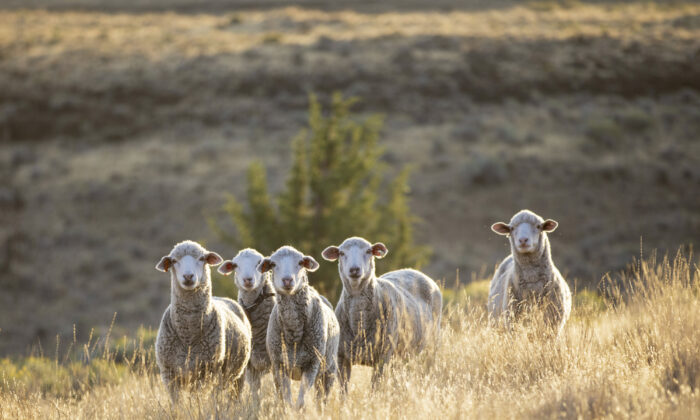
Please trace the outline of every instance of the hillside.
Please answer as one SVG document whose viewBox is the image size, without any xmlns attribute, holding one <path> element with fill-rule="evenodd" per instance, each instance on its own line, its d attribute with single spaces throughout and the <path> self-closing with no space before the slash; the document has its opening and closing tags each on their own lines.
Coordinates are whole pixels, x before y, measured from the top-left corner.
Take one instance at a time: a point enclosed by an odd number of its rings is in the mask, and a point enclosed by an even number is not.
<svg viewBox="0 0 700 420">
<path fill-rule="evenodd" d="M 244 194 L 243 175 L 250 161 L 263 160 L 273 190 L 280 187 L 289 164 L 289 141 L 305 125 L 309 91 L 326 100 L 334 90 L 361 97 L 358 114 L 384 114 L 384 161 L 394 171 L 411 164 L 411 205 L 421 220 L 416 235 L 435 251 L 426 272 L 451 284 L 458 268 L 463 282 L 474 272 L 484 279 L 508 250 L 505 241 L 488 230 L 492 222 L 508 219 L 519 208 L 529 208 L 561 223 L 552 238 L 554 258 L 574 288 L 595 287 L 603 274 L 623 268 L 640 249 L 672 250 L 695 243 L 700 235 L 700 6 L 692 3 L 578 2 L 439 2 L 432 6 L 413 1 L 353 2 L 346 8 L 330 7 L 321 2 L 301 2 L 294 8 L 271 2 L 233 10 L 218 2 L 176 2 L 172 12 L 164 2 L 60 1 L 7 2 L 0 10 L 0 203 L 3 217 L 0 226 L 0 353 L 25 352 L 33 345 L 53 343 L 57 332 L 70 339 L 75 324 L 81 342 L 93 326 L 106 330 L 116 312 L 119 333 L 156 325 L 169 297 L 167 279 L 152 268 L 175 242 L 187 238 L 199 240 L 228 258 L 234 254 L 207 227 L 204 214 L 219 217 L 226 194 Z"/>
</svg>

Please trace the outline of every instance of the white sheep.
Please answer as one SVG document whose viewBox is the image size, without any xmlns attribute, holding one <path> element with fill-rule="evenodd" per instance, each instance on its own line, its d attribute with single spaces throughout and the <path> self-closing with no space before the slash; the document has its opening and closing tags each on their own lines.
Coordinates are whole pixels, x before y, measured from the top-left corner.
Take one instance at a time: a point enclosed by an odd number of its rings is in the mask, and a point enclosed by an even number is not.
<svg viewBox="0 0 700 420">
<path fill-rule="evenodd" d="M 274 288 L 271 281 L 270 273 L 262 273 L 257 269 L 259 264 L 263 261 L 264 256 L 254 249 L 248 248 L 240 251 L 232 260 L 225 261 L 218 267 L 218 272 L 225 275 L 234 274 L 234 280 L 238 290 L 238 302 L 243 308 L 252 327 L 252 351 L 246 372 L 246 378 L 253 394 L 257 396 L 262 375 L 269 371 L 271 366 L 266 346 L 266 340 L 269 318 L 276 301 Z"/>
<path fill-rule="evenodd" d="M 185 241 L 175 245 L 171 252 L 160 260 L 156 267 L 159 271 L 170 272 L 171 282 L 171 302 L 163 314 L 156 341 L 156 358 L 163 381 L 170 393 L 171 398 L 176 402 L 180 386 L 193 383 L 212 374 L 223 373 L 223 380 L 233 380 L 236 394 L 242 384 L 244 370 L 249 360 L 251 349 L 251 327 L 242 308 L 231 299 L 212 297 L 209 265 L 218 265 L 223 260 L 218 254 L 208 251 L 195 241 Z"/>
<path fill-rule="evenodd" d="M 490 285 L 488 311 L 492 321 L 503 320 L 508 325 L 519 316 L 526 307 L 537 307 L 544 311 L 545 321 L 560 333 L 568 319 L 571 311 L 571 293 L 569 287 L 552 260 L 548 233 L 554 231 L 559 223 L 550 219 L 545 220 L 529 210 L 522 210 L 513 216 L 509 224 L 500 222 L 492 225 L 492 231 L 508 237 L 512 253 L 502 261 L 495 273 Z"/>
<path fill-rule="evenodd" d="M 301 381 L 296 407 L 303 407 L 305 393 L 314 384 L 318 395 L 327 396 L 337 374 L 337 361 L 336 357 L 339 339 L 339 325 L 331 306 L 308 282 L 307 271 L 316 271 L 320 265 L 311 257 L 306 256 L 291 246 L 283 246 L 260 263 L 258 270 L 262 273 L 272 270 L 274 287 L 278 296 L 269 321 L 267 336 L 267 349 L 271 360 L 274 381 L 277 391 L 287 403 L 291 404 L 290 378 Z"/>
<path fill-rule="evenodd" d="M 392 356 L 420 352 L 430 341 L 436 341 L 439 333 L 442 305 L 442 295 L 438 286 L 433 280 L 421 272 L 411 269 L 403 269 L 389 272 L 376 278 L 374 258 L 384 258 L 388 251 L 383 243 L 372 244 L 363 238 L 353 237 L 347 239 L 339 246 L 329 246 L 322 253 L 324 259 L 337 262 L 343 289 L 335 311 L 341 330 L 338 358 L 342 388 L 346 392 L 353 364 L 374 366 L 372 381 L 374 385 Z"/>
</svg>

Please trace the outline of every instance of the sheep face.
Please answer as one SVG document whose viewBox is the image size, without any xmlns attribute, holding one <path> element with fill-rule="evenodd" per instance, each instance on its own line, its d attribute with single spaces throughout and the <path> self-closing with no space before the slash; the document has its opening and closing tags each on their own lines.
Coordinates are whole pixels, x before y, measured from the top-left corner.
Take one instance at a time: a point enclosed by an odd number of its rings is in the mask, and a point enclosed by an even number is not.
<svg viewBox="0 0 700 420">
<path fill-rule="evenodd" d="M 371 278 L 375 276 L 375 265 L 374 258 L 382 258 L 387 254 L 388 250 L 383 243 L 377 243 L 373 244 L 362 238 L 354 237 L 346 239 L 339 247 L 334 246 L 330 246 L 325 249 L 322 254 L 323 258 L 329 261 L 338 261 L 339 273 L 344 286 L 350 290 L 360 290 L 364 288 Z"/>
<path fill-rule="evenodd" d="M 187 290 L 194 290 L 201 286 L 205 280 L 209 278 L 208 273 L 209 265 L 215 265 L 221 263 L 222 259 L 219 255 L 214 252 L 198 252 L 180 253 L 176 247 L 170 255 L 162 257 L 156 268 L 161 271 L 166 272 L 170 271 L 174 276 L 177 281 L 177 285 L 182 289 Z"/>
<path fill-rule="evenodd" d="M 308 283 L 307 271 L 313 272 L 317 270 L 319 265 L 313 257 L 305 255 L 294 248 L 289 246 L 284 246 L 279 249 L 269 257 L 262 260 L 257 269 L 260 273 L 264 273 L 268 271 L 272 271 L 272 278 L 275 289 L 282 294 L 293 295 L 299 288 Z"/>
<path fill-rule="evenodd" d="M 539 249 L 540 244 L 543 240 L 544 235 L 555 230 L 559 224 L 555 221 L 550 219 L 545 220 L 539 216 L 527 210 L 523 210 L 512 217 L 509 224 L 499 222 L 492 225 L 492 230 L 497 233 L 508 237 L 513 251 L 522 254 L 526 254 L 534 252 Z"/>
<path fill-rule="evenodd" d="M 232 260 L 224 261 L 218 269 L 219 273 L 226 275 L 234 273 L 234 281 L 237 287 L 242 290 L 251 291 L 256 289 L 262 286 L 264 274 L 258 270 L 258 266 L 263 261 L 264 256 L 255 250 L 247 249 L 239 252 Z"/>
</svg>

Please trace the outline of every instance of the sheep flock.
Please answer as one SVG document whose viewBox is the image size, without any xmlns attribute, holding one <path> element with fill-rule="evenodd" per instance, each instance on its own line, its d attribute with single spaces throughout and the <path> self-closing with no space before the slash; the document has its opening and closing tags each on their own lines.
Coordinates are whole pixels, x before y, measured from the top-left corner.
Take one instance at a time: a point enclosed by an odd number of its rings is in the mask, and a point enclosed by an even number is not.
<svg viewBox="0 0 700 420">
<path fill-rule="evenodd" d="M 195 387 L 214 375 L 233 384 L 233 398 L 238 398 L 246 381 L 254 398 L 258 398 L 261 376 L 271 372 L 278 398 L 300 410 L 304 405 L 307 392 L 313 387 L 320 405 L 337 382 L 343 396 L 347 394 L 353 364 L 372 367 L 372 387 L 376 385 L 386 366 L 393 360 L 403 364 L 410 356 L 440 346 L 440 328 L 443 306 L 442 293 L 437 283 L 423 272 L 408 268 L 377 275 L 374 260 L 386 257 L 389 251 L 382 242 L 372 243 L 361 237 L 350 237 L 338 245 L 330 245 L 321 253 L 324 260 L 337 263 L 342 292 L 335 307 L 310 284 L 308 273 L 316 271 L 320 265 L 315 258 L 285 244 L 268 257 L 253 249 L 244 249 L 228 261 L 193 241 L 180 242 L 159 261 L 156 268 L 171 275 L 171 301 L 163 315 L 156 342 L 156 357 L 162 380 L 174 402 L 182 386 Z M 495 223 L 491 230 L 508 238 L 512 252 L 497 267 L 491 282 L 487 309 L 492 327 L 506 331 L 530 313 L 541 314 L 553 340 L 560 336 L 571 313 L 571 291 L 553 261 L 548 235 L 558 227 L 557 221 L 543 218 L 528 210 L 521 210 L 507 223 Z M 210 266 L 218 266 L 218 273 L 231 276 L 238 289 L 238 301 L 212 296 Z M 290 380 L 300 381 L 298 397 L 292 402 Z"/>
</svg>

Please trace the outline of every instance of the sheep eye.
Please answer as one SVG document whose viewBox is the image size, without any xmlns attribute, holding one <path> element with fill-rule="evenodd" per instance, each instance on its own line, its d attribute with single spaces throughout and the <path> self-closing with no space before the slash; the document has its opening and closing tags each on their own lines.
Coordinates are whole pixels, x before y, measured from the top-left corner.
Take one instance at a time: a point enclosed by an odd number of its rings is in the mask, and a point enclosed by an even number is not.
<svg viewBox="0 0 700 420">
<path fill-rule="evenodd" d="M 204 257 L 200 257 L 199 260 L 200 261 L 205 261 L 205 258 Z"/>
<path fill-rule="evenodd" d="M 339 255 L 341 256 L 344 256 L 345 254 L 345 253 L 341 251 L 340 253 L 339 251 Z"/>
<path fill-rule="evenodd" d="M 270 267 L 274 267 L 277 265 L 273 262 L 271 262 L 270 265 Z"/>
</svg>

